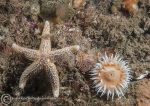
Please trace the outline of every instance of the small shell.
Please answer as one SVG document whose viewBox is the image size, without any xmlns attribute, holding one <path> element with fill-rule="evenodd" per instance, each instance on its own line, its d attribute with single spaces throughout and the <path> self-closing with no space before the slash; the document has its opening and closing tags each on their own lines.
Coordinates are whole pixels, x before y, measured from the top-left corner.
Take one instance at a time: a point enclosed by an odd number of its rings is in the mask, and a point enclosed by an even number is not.
<svg viewBox="0 0 150 106">
<path fill-rule="evenodd" d="M 135 79 L 140 80 L 148 76 L 148 74 L 150 74 L 148 71 L 144 71 L 146 72 L 140 75 L 140 76 Z"/>
</svg>

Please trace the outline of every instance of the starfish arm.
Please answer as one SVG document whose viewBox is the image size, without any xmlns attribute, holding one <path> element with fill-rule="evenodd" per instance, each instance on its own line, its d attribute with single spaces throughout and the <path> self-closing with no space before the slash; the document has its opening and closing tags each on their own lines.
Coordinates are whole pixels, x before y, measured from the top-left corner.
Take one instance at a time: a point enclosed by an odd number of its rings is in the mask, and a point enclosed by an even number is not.
<svg viewBox="0 0 150 106">
<path fill-rule="evenodd" d="M 24 89 L 24 88 L 26 85 L 28 79 L 33 75 L 40 69 L 40 65 L 39 61 L 34 61 L 36 62 L 33 62 L 30 66 L 26 68 L 24 72 L 22 74 L 20 78 L 19 84 L 19 88 Z"/>
<path fill-rule="evenodd" d="M 59 95 L 59 78 L 57 70 L 55 64 L 51 63 L 47 63 L 49 64 L 46 64 L 48 76 L 50 82 L 52 86 L 52 90 L 54 97 L 58 97 Z"/>
<path fill-rule="evenodd" d="M 39 53 L 38 50 L 34 50 L 22 47 L 14 43 L 13 42 L 12 48 L 14 51 L 24 54 L 28 59 L 33 60 L 37 59 L 39 57 Z"/>
<path fill-rule="evenodd" d="M 55 59 L 55 55 L 57 57 L 58 56 L 64 55 L 64 54 L 77 53 L 80 48 L 80 46 L 78 45 L 73 45 L 75 46 L 66 47 L 62 49 L 57 50 L 50 52 L 49 56 L 52 57 L 50 56 L 54 56 Z"/>
<path fill-rule="evenodd" d="M 47 51 L 51 50 L 51 46 L 50 35 L 51 37 L 50 32 L 50 25 L 48 21 L 46 21 L 44 27 L 41 38 L 40 50 L 45 52 L 49 52 Z"/>
</svg>

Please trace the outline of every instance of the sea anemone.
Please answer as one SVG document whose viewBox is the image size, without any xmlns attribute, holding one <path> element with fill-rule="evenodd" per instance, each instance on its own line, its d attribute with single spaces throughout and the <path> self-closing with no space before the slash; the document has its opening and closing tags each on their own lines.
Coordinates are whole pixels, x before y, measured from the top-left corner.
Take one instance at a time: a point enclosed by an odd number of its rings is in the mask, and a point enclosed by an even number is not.
<svg viewBox="0 0 150 106">
<path fill-rule="evenodd" d="M 96 91 L 98 95 L 101 91 L 101 96 L 104 96 L 102 95 L 107 94 L 107 100 L 111 95 L 113 100 L 115 94 L 119 97 L 124 96 L 124 94 L 128 87 L 128 85 L 131 79 L 130 70 L 131 70 L 128 65 L 128 62 L 123 60 L 123 58 L 118 54 L 112 55 L 114 54 L 108 55 L 106 53 L 101 57 L 98 59 L 99 63 L 96 63 L 95 68 L 90 71 L 91 79 L 93 83 L 93 86 L 92 86 Z"/>
</svg>

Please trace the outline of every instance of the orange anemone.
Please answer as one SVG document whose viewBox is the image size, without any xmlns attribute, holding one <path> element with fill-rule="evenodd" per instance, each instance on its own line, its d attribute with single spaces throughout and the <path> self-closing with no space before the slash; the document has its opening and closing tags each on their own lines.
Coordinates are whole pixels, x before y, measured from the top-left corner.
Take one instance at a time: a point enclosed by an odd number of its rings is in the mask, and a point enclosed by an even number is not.
<svg viewBox="0 0 150 106">
<path fill-rule="evenodd" d="M 109 98 L 111 95 L 113 100 L 115 94 L 117 94 L 118 97 L 124 96 L 124 92 L 125 92 L 127 88 L 131 78 L 130 71 L 130 69 L 126 60 L 125 62 L 118 54 L 109 56 L 105 54 L 106 55 L 102 56 L 99 60 L 99 63 L 96 64 L 95 68 L 91 70 L 91 78 L 93 82 L 93 86 L 95 89 L 97 93 L 97 94 L 101 92 L 101 96 L 105 94 L 107 94 L 107 98 Z"/>
</svg>

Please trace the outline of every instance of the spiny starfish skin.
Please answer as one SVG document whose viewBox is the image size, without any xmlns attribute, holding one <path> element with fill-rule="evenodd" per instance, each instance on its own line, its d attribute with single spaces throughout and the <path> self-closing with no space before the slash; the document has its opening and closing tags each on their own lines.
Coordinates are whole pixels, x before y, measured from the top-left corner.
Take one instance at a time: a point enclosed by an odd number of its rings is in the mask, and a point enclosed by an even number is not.
<svg viewBox="0 0 150 106">
<path fill-rule="evenodd" d="M 41 38 L 41 42 L 39 50 L 35 50 L 26 48 L 20 46 L 15 43 L 12 44 L 12 46 L 13 50 L 19 53 L 20 53 L 24 54 L 27 58 L 33 61 L 35 61 L 29 66 L 28 66 L 22 74 L 20 78 L 19 84 L 19 88 L 24 89 L 24 88 L 26 85 L 28 79 L 36 72 L 42 68 L 42 69 L 44 68 L 48 75 L 50 83 L 51 83 L 52 87 L 53 96 L 56 97 L 60 96 L 59 95 L 59 78 L 57 70 L 55 65 L 54 62 L 55 57 L 59 56 L 63 56 L 63 54 L 65 54 L 69 55 L 69 53 L 76 53 L 79 49 L 80 47 L 77 45 L 63 48 L 58 50 L 52 51 L 51 51 L 50 30 L 50 26 L 48 21 L 46 21 L 44 27 Z"/>
</svg>

